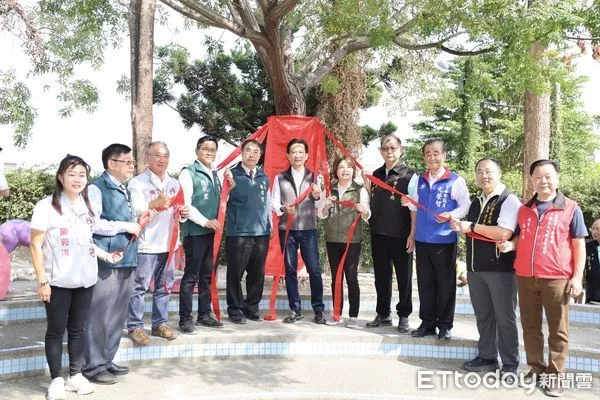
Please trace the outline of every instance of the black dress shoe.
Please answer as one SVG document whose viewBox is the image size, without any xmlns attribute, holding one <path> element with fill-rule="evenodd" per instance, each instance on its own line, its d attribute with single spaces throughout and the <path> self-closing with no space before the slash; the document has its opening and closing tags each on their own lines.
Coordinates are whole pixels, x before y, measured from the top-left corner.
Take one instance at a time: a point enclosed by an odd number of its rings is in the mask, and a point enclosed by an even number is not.
<svg viewBox="0 0 600 400">
<path fill-rule="evenodd" d="M 199 316 L 196 322 L 196 325 L 200 326 L 215 327 L 221 327 L 223 326 L 222 322 L 219 321 L 209 315 L 205 315 L 203 316 Z"/>
<path fill-rule="evenodd" d="M 195 330 L 193 321 L 190 319 L 187 320 L 179 322 L 179 327 L 182 332 L 187 333 L 193 333 Z"/>
<path fill-rule="evenodd" d="M 288 314 L 284 319 L 283 322 L 286 323 L 293 323 L 297 321 L 302 319 L 303 317 L 300 312 L 301 311 L 297 311 L 291 310 Z"/>
<path fill-rule="evenodd" d="M 244 316 L 243 315 L 235 314 L 233 315 L 229 315 L 228 318 L 229 321 L 235 324 L 239 324 L 241 325 L 246 324 L 246 320 Z"/>
<path fill-rule="evenodd" d="M 463 364 L 463 368 L 468 371 L 473 372 L 489 372 L 497 370 L 499 366 L 497 360 L 493 359 L 485 359 L 478 356 L 472 360 L 467 361 Z"/>
<path fill-rule="evenodd" d="M 400 317 L 398 324 L 397 330 L 401 333 L 409 333 L 410 331 L 409 321 L 407 317 Z"/>
<path fill-rule="evenodd" d="M 129 373 L 129 368 L 127 367 L 119 366 L 113 363 L 112 365 L 107 368 L 107 371 L 113 375 L 125 375 Z"/>
<path fill-rule="evenodd" d="M 248 319 L 252 321 L 258 322 L 262 322 L 264 320 L 261 314 L 257 313 L 249 312 L 244 312 L 244 316 Z"/>
<path fill-rule="evenodd" d="M 445 340 L 450 341 L 452 337 L 449 329 L 440 329 L 438 335 L 438 339 L 443 340 L 441 339 Z"/>
<path fill-rule="evenodd" d="M 369 328 L 374 328 L 382 326 L 390 326 L 392 325 L 392 321 L 390 316 L 386 316 L 386 317 L 379 315 L 377 315 L 373 321 L 367 322 L 365 326 Z"/>
<path fill-rule="evenodd" d="M 436 329 L 434 328 L 427 328 L 423 326 L 421 326 L 415 330 L 411 331 L 411 336 L 414 337 L 421 338 L 427 336 L 435 336 L 436 334 Z"/>
<path fill-rule="evenodd" d="M 326 324 L 327 321 L 326 320 L 324 313 L 321 311 L 316 311 L 315 313 L 314 322 L 317 324 Z"/>
<path fill-rule="evenodd" d="M 115 384 L 117 382 L 117 378 L 113 375 L 110 373 L 105 371 L 95 375 L 86 378 L 91 382 L 96 383 L 96 384 L 105 385 Z"/>
</svg>

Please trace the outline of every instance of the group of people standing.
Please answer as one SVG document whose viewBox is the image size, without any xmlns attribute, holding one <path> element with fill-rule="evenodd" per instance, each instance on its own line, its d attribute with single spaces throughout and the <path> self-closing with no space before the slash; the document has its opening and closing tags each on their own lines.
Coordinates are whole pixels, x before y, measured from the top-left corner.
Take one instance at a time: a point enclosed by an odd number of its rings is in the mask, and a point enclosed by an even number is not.
<svg viewBox="0 0 600 400">
<path fill-rule="evenodd" d="M 227 267 L 227 316 L 234 325 L 264 320 L 258 309 L 263 293 L 265 265 L 270 238 L 277 233 L 284 257 L 286 287 L 290 311 L 282 322 L 293 323 L 303 318 L 297 273 L 299 249 L 308 273 L 315 324 L 343 324 L 343 318 L 326 318 L 318 247 L 317 218 L 325 219 L 326 250 L 332 274 L 332 293 L 336 303 L 335 276 L 346 247 L 349 229 L 358 218 L 369 222 L 377 298 L 376 317 L 365 325 L 367 329 L 391 325 L 392 269 L 398 284 L 398 331 L 417 337 L 436 335 L 441 340 L 451 340 L 456 290 L 457 232 L 471 234 L 467 241 L 468 278 L 480 336 L 478 357 L 463 366 L 472 372 L 498 368 L 498 352 L 504 373 L 515 373 L 519 362 L 518 337 L 515 314 L 518 291 L 527 360 L 533 372 L 563 372 L 568 348 L 568 296 L 579 296 L 585 256 L 584 238 L 587 234 L 580 208 L 558 190 L 558 164 L 549 160 L 539 160 L 530 167 L 536 196 L 524 206 L 501 182 L 500 164 L 489 157 L 477 162 L 475 176 L 482 193 L 471 202 L 465 180 L 445 166 L 447 148 L 441 140 L 427 140 L 422 149 L 427 171 L 419 175 L 401 161 L 403 150 L 400 139 L 391 134 L 381 139 L 380 151 L 385 164 L 372 175 L 404 195 L 399 195 L 365 179 L 363 185 L 355 181 L 357 170 L 351 158 L 341 157 L 334 161 L 332 193 L 327 197 L 321 192 L 319 176 L 305 166 L 309 156 L 309 145 L 303 139 L 292 139 L 285 148 L 290 167 L 275 176 L 273 184 L 259 165 L 263 150 L 258 140 L 246 140 L 241 147 L 241 162 L 223 174 L 230 188 L 225 218 Z M 147 147 L 148 169 L 133 178 L 135 161 L 128 145 L 112 144 L 101 152 L 105 172 L 88 185 L 89 166 L 79 157 L 67 155 L 58 168 L 54 194 L 36 204 L 32 220 L 32 250 L 34 267 L 40 284 L 38 294 L 47 309 L 46 353 L 52 379 L 47 398 L 62 399 L 66 390 L 84 394 L 94 390 L 90 382 L 110 385 L 129 370 L 114 363 L 124 324 L 133 343 L 146 346 L 150 341 L 143 322 L 145 294 L 153 281 L 151 335 L 173 341 L 178 336 L 168 325 L 168 302 L 174 278 L 171 238 L 182 230 L 185 267 L 179 294 L 179 330 L 192 334 L 197 326 L 217 328 L 223 324 L 211 315 L 210 288 L 214 265 L 213 243 L 215 232 L 224 228 L 218 221 L 221 182 L 212 167 L 218 148 L 217 140 L 207 135 L 197 141 L 195 161 L 182 170 L 177 180 L 168 176 L 169 150 L 164 142 L 153 142 Z M 348 285 L 349 315 L 346 327 L 357 328 L 360 299 L 358 268 L 363 227 L 359 221 L 345 258 L 344 273 Z M 420 327 L 411 331 L 413 251 L 416 255 Z M 68 330 L 69 376 L 65 382 L 61 376 L 62 336 Z M 550 359 L 546 365 L 543 355 L 542 308 L 548 316 Z M 193 292 L 198 287 L 197 319 L 192 318 Z M 273 227 L 273 213 L 279 217 L 278 227 Z M 182 203 L 173 203 L 180 193 L 184 197 Z M 244 273 L 246 290 L 241 287 Z"/>
</svg>

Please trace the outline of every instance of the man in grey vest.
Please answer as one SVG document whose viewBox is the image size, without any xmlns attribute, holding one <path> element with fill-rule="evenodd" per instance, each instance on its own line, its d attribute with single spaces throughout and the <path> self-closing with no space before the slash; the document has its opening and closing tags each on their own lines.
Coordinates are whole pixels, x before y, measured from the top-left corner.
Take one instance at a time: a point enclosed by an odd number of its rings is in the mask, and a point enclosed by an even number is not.
<svg viewBox="0 0 600 400">
<path fill-rule="evenodd" d="M 264 283 L 265 264 L 272 228 L 269 186 L 270 182 L 269 178 L 258 165 L 262 151 L 260 143 L 255 140 L 247 140 L 242 145 L 242 161 L 231 170 L 235 185 L 230 193 L 227 205 L 226 221 L 227 277 L 227 300 L 229 321 L 238 324 L 245 324 L 247 319 L 258 322 L 264 320 L 259 312 L 259 304 L 262 298 Z M 246 272 L 246 298 L 243 297 L 241 279 Z"/>
<path fill-rule="evenodd" d="M 217 216 L 219 205 L 221 186 L 216 172 L 211 167 L 215 159 L 218 146 L 216 138 L 209 136 L 204 136 L 197 141 L 196 152 L 197 160 L 182 170 L 179 176 L 179 181 L 184 193 L 185 204 L 190 206 L 188 218 L 183 224 L 183 242 L 186 264 L 180 287 L 179 306 L 179 327 L 185 333 L 191 333 L 195 330 L 192 318 L 192 304 L 194 287 L 198 284 L 198 314 L 196 325 L 212 327 L 219 327 L 223 324 L 211 316 L 211 301 L 210 290 L 213 267 L 213 250 L 214 232 L 221 229 Z"/>
<path fill-rule="evenodd" d="M 133 235 L 139 234 L 140 226 L 135 222 L 136 216 L 130 200 L 130 195 L 123 183 L 133 176 L 135 162 L 131 153 L 131 148 L 122 144 L 114 143 L 102 151 L 102 160 L 105 170 L 103 174 L 92 182 L 88 188 L 89 198 L 100 218 L 94 237 L 94 243 L 108 253 L 119 252 L 125 250 L 122 260 L 114 265 L 98 258 L 98 280 L 93 289 L 91 306 L 85 333 L 84 367 L 82 373 L 89 381 L 100 384 L 111 384 L 116 382 L 115 375 L 122 375 L 128 373 L 128 368 L 117 365 L 112 361 L 118 349 L 127 312 L 133 273 L 137 264 L 137 241 L 130 242 Z M 143 218 L 147 220 L 151 216 L 148 212 Z"/>
<path fill-rule="evenodd" d="M 311 303 L 315 313 L 314 322 L 318 324 L 325 324 L 323 297 L 323 287 L 318 250 L 318 240 L 315 208 L 322 209 L 326 201 L 321 195 L 321 190 L 318 184 L 313 187 L 310 194 L 296 206 L 292 205 L 300 195 L 309 188 L 312 183 L 316 183 L 314 173 L 304 167 L 308 157 L 308 144 L 303 139 L 293 139 L 287 145 L 287 156 L 291 167 L 276 176 L 272 190 L 272 208 L 279 217 L 279 238 L 284 256 L 286 272 L 285 279 L 290 311 L 284 322 L 292 323 L 302 318 L 301 311 L 301 301 L 298 288 L 297 271 L 297 252 L 299 247 L 308 272 L 311 291 Z M 290 214 L 295 216 L 286 244 L 284 242 L 287 219 Z"/>
</svg>

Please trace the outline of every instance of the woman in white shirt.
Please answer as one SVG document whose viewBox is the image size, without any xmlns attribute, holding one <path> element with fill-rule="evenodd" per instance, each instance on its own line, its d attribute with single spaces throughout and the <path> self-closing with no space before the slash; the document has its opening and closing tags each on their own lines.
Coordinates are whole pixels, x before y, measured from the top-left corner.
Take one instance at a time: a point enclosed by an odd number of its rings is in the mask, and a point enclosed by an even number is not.
<svg viewBox="0 0 600 400">
<path fill-rule="evenodd" d="M 83 361 L 84 328 L 91 301 L 92 289 L 97 279 L 97 256 L 115 264 L 122 256 L 118 254 L 108 254 L 95 246 L 92 237 L 95 224 L 95 214 L 88 199 L 87 190 L 87 178 L 91 168 L 84 160 L 76 156 L 68 155 L 60 163 L 56 176 L 56 186 L 52 195 L 41 200 L 35 206 L 31 222 L 31 249 L 34 267 L 39 284 L 38 295 L 46 307 L 47 319 L 47 329 L 45 339 L 45 350 L 52 380 L 47 395 L 47 399 L 64 399 L 66 390 L 84 394 L 92 393 L 94 388 L 81 373 Z M 68 332 L 68 347 L 70 373 L 66 383 L 61 376 L 62 340 L 66 328 Z"/>
<path fill-rule="evenodd" d="M 332 282 L 332 297 L 336 299 L 335 284 L 337 269 L 346 248 L 347 237 L 350 227 L 359 215 L 366 221 L 370 218 L 369 196 L 365 188 L 361 185 L 354 181 L 355 170 L 352 158 L 344 157 L 334 160 L 332 174 L 336 184 L 332 186 L 332 194 L 327 200 L 320 213 L 321 218 L 327 218 L 325 226 L 325 232 L 327 253 L 331 270 Z M 352 238 L 344 264 L 344 274 L 346 278 L 348 287 L 350 308 L 349 313 L 350 320 L 345 325 L 350 328 L 358 327 L 358 317 L 360 298 L 360 290 L 358 282 L 358 266 L 361 248 L 362 228 L 359 220 Z M 338 200 L 355 202 L 353 208 L 333 202 Z M 342 317 L 337 322 L 332 317 L 326 323 L 335 324 L 343 322 Z M 343 307 L 343 281 L 341 299 Z"/>
</svg>

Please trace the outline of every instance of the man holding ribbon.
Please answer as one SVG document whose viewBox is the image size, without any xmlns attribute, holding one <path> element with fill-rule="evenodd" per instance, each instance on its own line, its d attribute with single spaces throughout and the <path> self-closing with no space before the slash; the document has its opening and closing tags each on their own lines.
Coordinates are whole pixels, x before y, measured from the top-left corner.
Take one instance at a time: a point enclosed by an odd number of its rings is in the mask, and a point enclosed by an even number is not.
<svg viewBox="0 0 600 400">
<path fill-rule="evenodd" d="M 185 204 L 189 206 L 188 220 L 183 223 L 183 242 L 186 264 L 180 287 L 179 306 L 179 328 L 186 333 L 191 333 L 195 330 L 192 315 L 193 288 L 198 284 L 198 315 L 196 324 L 211 327 L 221 327 L 222 323 L 211 316 L 211 282 L 213 270 L 213 251 L 214 233 L 222 228 L 217 218 L 219 206 L 221 187 L 216 171 L 212 169 L 212 164 L 215 160 L 218 147 L 217 139 L 211 136 L 203 136 L 197 141 L 196 150 L 197 160 L 182 170 L 178 178 L 184 194 Z"/>
<path fill-rule="evenodd" d="M 178 245 L 179 221 L 175 219 L 179 213 L 183 219 L 188 216 L 189 207 L 173 203 L 180 190 L 180 184 L 166 173 L 170 155 L 167 145 L 163 142 L 152 142 L 147 146 L 148 169 L 131 180 L 128 186 L 131 193 L 131 198 L 135 211 L 139 214 L 151 209 L 158 212 L 140 234 L 138 246 L 138 267 L 135 274 L 132 293 L 129 302 L 127 327 L 130 337 L 136 345 L 147 345 L 150 339 L 145 332 L 142 318 L 144 314 L 144 296 L 154 277 L 154 286 L 152 304 L 152 335 L 172 340 L 176 338 L 176 334 L 167 326 L 170 291 L 174 282 L 174 259 L 172 255 Z M 173 234 L 175 236 L 172 247 Z"/>
<path fill-rule="evenodd" d="M 261 144 L 256 140 L 247 140 L 242 145 L 242 161 L 231 170 L 234 183 L 233 188 L 230 192 L 227 204 L 226 221 L 227 230 L 226 234 L 227 268 L 227 293 L 228 317 L 231 322 L 238 324 L 246 324 L 246 318 L 259 323 L 263 318 L 259 312 L 259 304 L 262 297 L 264 284 L 265 264 L 272 229 L 271 202 L 269 189 L 270 185 L 270 179 L 258 165 L 262 152 Z M 246 298 L 243 297 L 241 280 L 246 271 Z"/>
<path fill-rule="evenodd" d="M 456 289 L 456 277 L 457 233 L 452 231 L 449 221 L 451 217 L 459 219 L 465 216 L 470 206 L 469 192 L 464 179 L 444 166 L 447 151 L 445 143 L 437 138 L 425 142 L 422 148 L 427 171 L 420 176 L 414 198 L 422 207 L 417 208 L 413 203 L 407 203 L 410 210 L 416 213 L 416 227 L 415 242 L 417 269 L 417 279 L 420 304 L 419 316 L 422 322 L 418 329 L 411 333 L 413 337 L 422 337 L 436 334 L 436 328 L 439 328 L 438 339 L 450 340 L 454 317 Z"/>
<path fill-rule="evenodd" d="M 366 185 L 371 187 L 371 204 L 372 216 L 370 220 L 371 242 L 377 301 L 376 309 L 377 315 L 373 321 L 367 323 L 365 327 L 372 328 L 392 325 L 391 312 L 392 282 L 392 265 L 395 271 L 399 294 L 399 300 L 395 307 L 399 320 L 397 330 L 402 333 L 409 333 L 409 327 L 408 317 L 412 312 L 412 273 L 415 227 L 415 215 L 402 205 L 401 196 L 375 185 L 369 185 L 369 180 L 365 180 Z M 412 168 L 407 167 L 402 161 L 403 150 L 400 139 L 394 135 L 387 135 L 380 140 L 380 151 L 385 164 L 373 172 L 373 176 L 402 193 L 409 193 L 411 187 L 416 186 L 416 180 L 417 176 Z"/>
<path fill-rule="evenodd" d="M 476 182 L 483 192 L 472 201 L 466 220 L 462 221 L 452 218 L 451 223 L 452 229 L 468 235 L 466 239 L 468 280 L 470 296 L 475 313 L 479 336 L 477 357 L 464 363 L 464 369 L 474 372 L 495 371 L 498 367 L 498 353 L 502 361 L 501 374 L 511 373 L 516 374 L 519 362 L 519 345 L 516 318 L 517 293 L 514 269 L 515 252 L 500 253 L 496 246 L 496 241 L 510 240 L 517 225 L 517 214 L 522 202 L 501 181 L 501 170 L 498 161 L 492 158 L 482 158 L 475 166 Z"/>
<path fill-rule="evenodd" d="M 100 384 L 112 384 L 116 382 L 116 375 L 128 374 L 128 368 L 114 364 L 113 359 L 119 347 L 123 327 L 127 314 L 127 306 L 131 292 L 132 280 L 137 262 L 137 243 L 133 235 L 139 234 L 140 226 L 136 222 L 136 214 L 131 202 L 130 195 L 124 184 L 128 180 L 133 176 L 135 161 L 132 156 L 131 148 L 123 144 L 115 143 L 102 150 L 102 160 L 105 171 L 88 186 L 89 199 L 99 216 L 97 228 L 93 236 L 94 244 L 109 254 L 123 252 L 121 261 L 114 264 L 98 258 L 98 280 L 92 291 L 92 300 L 85 330 L 83 374 L 89 381 Z M 148 212 L 142 215 L 140 222 L 144 223 L 153 216 Z"/>
<path fill-rule="evenodd" d="M 315 179 L 315 174 L 304 166 L 309 157 L 307 142 L 302 139 L 292 139 L 287 145 L 287 157 L 290 163 L 290 167 L 276 176 L 272 188 L 272 208 L 279 217 L 279 236 L 284 258 L 286 272 L 285 279 L 290 311 L 284 322 L 293 323 L 303 318 L 301 311 L 301 301 L 298 288 L 297 269 L 297 253 L 299 248 L 308 273 L 311 291 L 311 303 L 315 314 L 314 322 L 318 324 L 325 324 L 323 297 L 323 286 L 319 260 L 317 230 L 315 208 L 321 209 L 326 201 L 321 195 L 321 189 Z M 288 218 L 294 218 L 286 242 L 286 229 Z"/>
</svg>

